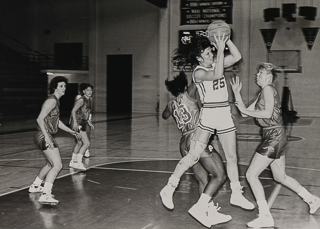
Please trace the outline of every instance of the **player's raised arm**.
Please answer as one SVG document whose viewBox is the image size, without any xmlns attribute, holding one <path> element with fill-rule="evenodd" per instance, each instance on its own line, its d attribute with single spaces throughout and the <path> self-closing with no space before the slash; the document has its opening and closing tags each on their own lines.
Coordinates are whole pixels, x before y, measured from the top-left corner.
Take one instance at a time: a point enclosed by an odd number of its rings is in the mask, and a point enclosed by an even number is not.
<svg viewBox="0 0 320 229">
<path fill-rule="evenodd" d="M 211 46 L 207 48 L 199 55 L 198 60 L 200 65 L 207 68 L 211 68 L 213 63 L 215 62 L 215 66 L 213 69 L 205 70 L 200 68 L 198 69 L 194 72 L 196 81 L 213 81 L 219 79 L 223 77 L 224 69 L 224 51 L 226 43 L 228 37 L 223 34 L 218 33 L 217 35 L 214 35 L 215 41 L 213 44 L 217 50 L 217 52 L 216 56 L 213 55 Z"/>
<path fill-rule="evenodd" d="M 239 61 L 240 61 L 242 57 L 241 54 L 238 49 L 233 42 L 229 39 L 228 40 L 226 43 L 227 47 L 228 46 L 230 53 L 230 55 L 226 56 L 224 59 L 224 68 L 229 67 L 233 65 Z"/>
</svg>

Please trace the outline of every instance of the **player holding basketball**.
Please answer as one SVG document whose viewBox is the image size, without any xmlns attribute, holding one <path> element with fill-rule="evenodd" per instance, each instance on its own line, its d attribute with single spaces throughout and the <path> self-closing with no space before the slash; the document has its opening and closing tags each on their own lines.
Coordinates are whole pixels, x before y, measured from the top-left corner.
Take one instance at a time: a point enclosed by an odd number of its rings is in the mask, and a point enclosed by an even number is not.
<svg viewBox="0 0 320 229">
<path fill-rule="evenodd" d="M 38 175 L 33 183 L 29 188 L 29 192 L 43 192 L 39 199 L 39 203 L 46 204 L 55 205 L 59 203 L 52 194 L 52 190 L 53 184 L 58 174 L 62 168 L 62 164 L 60 152 L 56 142 L 52 135 L 57 133 L 59 128 L 73 135 L 78 139 L 82 138 L 77 132 L 72 130 L 62 123 L 59 118 L 60 112 L 59 108 L 60 104 L 59 99 L 65 94 L 67 82 L 68 82 L 66 78 L 61 76 L 56 76 L 50 83 L 50 90 L 52 94 L 47 98 L 43 105 L 40 113 L 37 119 L 38 126 L 38 130 L 35 134 L 34 141 L 37 147 L 42 151 L 44 156 L 46 160 L 46 164 L 40 171 Z M 44 187 L 41 186 L 44 179 Z"/>
<path fill-rule="evenodd" d="M 87 131 L 94 130 L 94 126 L 92 125 L 90 117 L 91 117 L 92 99 L 93 86 L 87 83 L 81 83 L 80 86 L 80 91 L 81 95 L 75 103 L 73 108 L 71 112 L 70 122 L 69 122 L 73 130 L 78 131 L 81 136 L 81 140 L 77 141 L 73 151 L 72 158 L 69 164 L 69 168 L 70 167 L 82 170 L 86 170 L 86 168 L 82 161 L 84 155 L 86 151 L 90 146 L 90 142 Z"/>
<path fill-rule="evenodd" d="M 237 106 L 243 116 L 250 116 L 255 118 L 256 122 L 262 129 L 262 141 L 257 150 L 247 171 L 246 176 L 256 199 L 259 211 L 259 217 L 247 224 L 248 227 L 274 227 L 274 221 L 269 209 L 265 196 L 263 187 L 259 179 L 259 175 L 270 165 L 271 170 L 275 180 L 289 188 L 298 194 L 305 202 L 309 204 L 311 214 L 315 213 L 320 206 L 320 199 L 310 193 L 294 179 L 286 174 L 285 169 L 285 152 L 287 145 L 287 135 L 283 123 L 279 94 L 273 83 L 276 77 L 275 66 L 269 63 L 261 63 L 257 65 L 256 84 L 261 87 L 261 91 L 255 101 L 247 108 L 244 104 L 240 93 L 242 85 L 238 77 L 230 82 L 234 92 Z"/>
<path fill-rule="evenodd" d="M 177 186 L 182 175 L 199 160 L 201 155 L 207 146 L 210 136 L 215 133 L 218 135 L 227 160 L 227 173 L 232 191 L 230 201 L 231 204 L 250 210 L 254 209 L 254 205 L 244 198 L 242 188 L 239 179 L 236 148 L 236 128 L 233 122 L 230 109 L 231 110 L 228 100 L 227 84 L 224 75 L 224 68 L 231 66 L 241 59 L 241 54 L 231 40 L 223 34 L 218 34 L 218 36 L 214 36 L 215 41 L 214 45 L 218 53 L 214 56 L 212 52 L 212 48 L 209 40 L 205 37 L 200 36 L 191 43 L 178 50 L 174 58 L 191 65 L 194 69 L 193 74 L 193 80 L 197 87 L 203 107 L 201 108 L 200 121 L 191 142 L 189 153 L 184 157 L 180 161 L 176 167 L 174 172 L 169 179 L 168 183 L 161 191 L 162 201 L 168 203 L 172 202 L 172 196 L 174 191 Z M 210 220 L 208 213 L 210 204 L 211 196 L 203 193 L 198 201 L 189 211 L 190 214 L 204 225 L 210 224 Z M 231 55 L 224 56 L 224 50 L 227 44 Z"/>
<path fill-rule="evenodd" d="M 183 157 L 187 154 L 190 148 L 191 139 L 192 139 L 199 120 L 199 113 L 200 111 L 197 100 L 197 90 L 195 85 L 192 81 L 189 86 L 187 77 L 184 72 L 179 72 L 181 73 L 172 80 L 166 80 L 165 83 L 168 90 L 176 98 L 168 103 L 162 114 L 162 118 L 167 119 L 171 116 L 173 117 L 181 134 L 180 145 L 180 152 Z M 199 192 L 200 194 L 204 193 L 209 196 L 212 197 L 225 181 L 226 177 L 224 166 L 220 156 L 211 145 L 212 151 L 211 153 L 207 146 L 200 158 L 199 163 L 193 165 L 192 169 L 199 182 Z M 211 209 L 210 214 L 210 224 L 206 225 L 209 227 L 213 225 L 231 220 L 231 216 L 222 214 L 218 212 L 212 201 L 210 204 Z M 174 206 L 171 201 L 167 207 L 172 210 Z M 209 172 L 213 177 L 208 181 Z M 168 204 L 164 200 L 163 204 Z"/>
</svg>

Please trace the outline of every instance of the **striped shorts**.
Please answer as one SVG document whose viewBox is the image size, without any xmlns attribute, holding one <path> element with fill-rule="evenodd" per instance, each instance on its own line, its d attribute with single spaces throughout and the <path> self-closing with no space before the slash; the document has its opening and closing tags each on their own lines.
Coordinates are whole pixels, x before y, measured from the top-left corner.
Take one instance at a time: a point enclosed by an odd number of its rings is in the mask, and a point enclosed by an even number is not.
<svg viewBox="0 0 320 229">
<path fill-rule="evenodd" d="M 226 106 L 228 107 L 221 107 L 209 108 L 205 107 L 201 109 L 200 116 L 200 120 L 198 126 L 201 129 L 210 133 L 219 135 L 228 133 L 236 131 L 236 128 L 233 121 L 231 113 L 231 109 L 230 106 Z"/>
<path fill-rule="evenodd" d="M 46 145 L 44 133 L 43 135 L 42 131 L 37 131 L 35 134 L 33 139 L 36 146 L 38 148 L 43 151 L 48 149 L 48 146 Z M 57 142 L 55 140 L 50 133 L 48 133 L 49 137 L 51 140 L 54 146 L 54 148 L 58 148 Z"/>
</svg>

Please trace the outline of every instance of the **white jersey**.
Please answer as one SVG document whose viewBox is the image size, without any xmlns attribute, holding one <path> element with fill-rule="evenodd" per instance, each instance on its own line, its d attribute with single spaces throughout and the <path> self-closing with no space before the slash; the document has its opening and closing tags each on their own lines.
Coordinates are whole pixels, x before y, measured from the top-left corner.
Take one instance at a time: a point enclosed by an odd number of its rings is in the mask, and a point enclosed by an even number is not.
<svg viewBox="0 0 320 229">
<path fill-rule="evenodd" d="M 203 107 L 208 107 L 212 108 L 219 107 L 225 107 L 229 106 L 228 97 L 228 93 L 226 81 L 225 76 L 224 76 L 220 79 L 213 81 L 204 81 L 196 82 L 195 75 L 195 71 L 199 69 L 202 69 L 206 71 L 210 71 L 214 70 L 215 66 L 214 64 L 212 68 L 208 68 L 201 66 L 197 66 L 193 72 L 192 76 L 198 90 Z"/>
</svg>

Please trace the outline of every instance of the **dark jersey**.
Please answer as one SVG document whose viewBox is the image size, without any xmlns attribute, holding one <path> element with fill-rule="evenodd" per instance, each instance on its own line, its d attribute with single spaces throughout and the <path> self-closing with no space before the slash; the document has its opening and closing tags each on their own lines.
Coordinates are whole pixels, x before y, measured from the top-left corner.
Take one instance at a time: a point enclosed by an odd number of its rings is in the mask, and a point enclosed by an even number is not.
<svg viewBox="0 0 320 229">
<path fill-rule="evenodd" d="M 257 125 L 261 127 L 281 126 L 283 125 L 282 111 L 281 110 L 280 106 L 281 106 L 280 102 L 280 98 L 278 92 L 273 84 L 270 84 L 266 86 L 267 87 L 271 87 L 273 91 L 274 101 L 274 107 L 272 115 L 270 118 L 255 118 Z M 257 102 L 256 102 L 255 106 L 255 110 L 264 110 L 265 106 L 265 99 L 262 92 L 263 92 L 264 88 L 266 88 L 264 87 L 258 96 Z"/>
<path fill-rule="evenodd" d="M 47 99 L 47 100 L 52 99 L 56 100 L 56 104 L 55 106 L 49 113 L 45 118 L 44 120 L 45 124 L 45 127 L 48 133 L 52 134 L 56 134 L 58 131 L 59 118 L 60 114 L 60 108 L 59 110 L 60 103 L 59 101 L 54 94 L 51 94 Z M 39 126 L 36 128 L 39 130 L 41 130 Z"/>
<path fill-rule="evenodd" d="M 173 110 L 172 115 L 181 134 L 184 135 L 193 131 L 194 131 L 197 126 L 199 117 L 199 108 L 197 104 L 197 101 L 191 98 L 190 97 L 187 92 L 184 92 L 174 99 L 175 100 L 170 101 L 168 105 L 171 106 L 172 112 Z"/>
<path fill-rule="evenodd" d="M 82 96 L 77 100 L 82 99 L 83 99 L 83 104 L 76 112 L 76 120 L 79 126 L 83 121 L 87 121 L 89 118 L 91 112 L 92 104 L 92 98 L 90 97 L 88 98 L 84 96 Z M 69 124 L 70 123 L 71 124 L 73 123 L 73 119 L 72 115 L 71 115 Z"/>
</svg>

